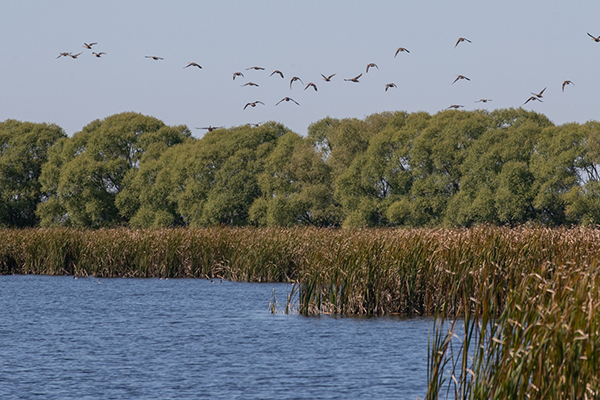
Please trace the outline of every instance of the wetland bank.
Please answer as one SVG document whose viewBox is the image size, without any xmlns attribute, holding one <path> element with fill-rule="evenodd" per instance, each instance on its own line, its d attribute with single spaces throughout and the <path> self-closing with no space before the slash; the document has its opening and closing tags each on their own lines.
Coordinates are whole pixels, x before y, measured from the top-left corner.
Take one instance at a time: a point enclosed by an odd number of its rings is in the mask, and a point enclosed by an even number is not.
<svg viewBox="0 0 600 400">
<path fill-rule="evenodd" d="M 203 228 L 140 230 L 118 229 L 109 230 L 51 229 L 0 230 L 1 274 L 33 274 L 107 277 L 223 278 L 229 281 L 264 282 L 290 282 L 295 284 L 287 300 L 277 299 L 289 310 L 305 315 L 381 315 L 432 316 L 435 322 L 430 337 L 428 355 L 428 398 L 444 397 L 447 391 L 456 398 L 505 398 L 517 394 L 533 398 L 597 398 L 600 383 L 597 367 L 600 363 L 600 317 L 596 311 L 600 305 L 600 231 L 593 228 L 496 227 L 480 226 L 466 229 L 369 229 L 351 230 L 304 228 Z M 452 339 L 460 332 L 464 333 L 459 345 Z"/>
<path fill-rule="evenodd" d="M 93 121 L 69 138 L 59 126 L 10 120 L 0 123 L 0 184 L 0 275 L 50 275 L 105 278 L 215 278 L 228 282 L 284 283 L 290 292 L 271 300 L 272 310 L 303 316 L 424 317 L 433 321 L 427 349 L 427 396 L 465 398 L 598 398 L 598 282 L 600 203 L 600 124 L 596 121 L 555 125 L 544 115 L 519 108 L 488 111 L 383 112 L 360 119 L 327 117 L 310 125 L 304 137 L 276 122 L 215 129 L 196 139 L 185 125 L 168 126 L 156 118 L 128 111 Z"/>
</svg>

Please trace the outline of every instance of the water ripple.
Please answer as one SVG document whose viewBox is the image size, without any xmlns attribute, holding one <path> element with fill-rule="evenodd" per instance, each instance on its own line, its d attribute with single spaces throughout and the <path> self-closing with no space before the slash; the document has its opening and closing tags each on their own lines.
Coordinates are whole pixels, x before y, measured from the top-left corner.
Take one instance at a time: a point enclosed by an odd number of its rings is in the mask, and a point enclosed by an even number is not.
<svg viewBox="0 0 600 400">
<path fill-rule="evenodd" d="M 414 399 L 425 396 L 428 319 L 303 317 L 295 315 L 271 315 L 267 309 L 273 288 L 279 298 L 285 298 L 290 285 L 224 282 L 213 284 L 206 280 L 110 279 L 34 276 L 0 276 L 0 399 L 201 399 Z"/>
</svg>

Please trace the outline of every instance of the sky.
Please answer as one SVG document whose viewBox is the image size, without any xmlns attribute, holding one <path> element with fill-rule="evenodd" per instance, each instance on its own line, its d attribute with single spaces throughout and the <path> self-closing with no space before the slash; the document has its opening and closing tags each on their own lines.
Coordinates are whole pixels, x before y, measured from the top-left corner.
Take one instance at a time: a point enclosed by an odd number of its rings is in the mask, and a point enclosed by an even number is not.
<svg viewBox="0 0 600 400">
<path fill-rule="evenodd" d="M 331 0 L 326 1 L 246 0 L 242 1 L 160 0 L 23 0 L 3 2 L 0 18 L 0 120 L 56 123 L 70 136 L 94 120 L 130 110 L 158 118 L 168 125 L 187 125 L 196 137 L 204 135 L 206 126 L 235 126 L 274 120 L 304 136 L 310 124 L 326 117 L 363 119 L 370 114 L 387 111 L 424 111 L 434 114 L 456 103 L 465 110 L 519 107 L 540 112 L 557 124 L 600 120 L 600 44 L 587 35 L 600 36 L 600 1 L 460 1 L 438 0 L 377 1 Z M 525 100 L 544 89 L 542 102 Z M 58 57 L 61 52 L 83 53 L 76 58 Z M 343 80 L 362 74 L 358 83 Z M 337 74 L 327 83 L 320 75 Z M 294 82 L 290 90 L 290 81 L 295 75 L 303 81 Z M 472 41 L 455 44 L 460 36 Z M 203 66 L 185 68 L 190 61 Z M 410 50 L 394 55 L 400 46 Z M 567 80 L 574 82 L 561 90 L 562 83 Z M 233 79 L 233 72 L 242 72 L 244 76 Z M 470 78 L 454 82 L 458 74 Z M 298 103 L 284 101 L 275 105 L 286 96 Z M 312 81 L 318 90 L 304 87 Z M 83 43 L 98 43 L 88 50 Z M 275 68 L 285 75 L 270 75 Z M 155 61 L 145 56 L 158 56 L 164 59 Z M 107 53 L 98 58 L 91 51 Z M 377 64 L 366 73 L 368 63 Z M 397 86 L 384 91 L 389 82 Z M 247 70 L 256 65 L 265 70 Z M 259 86 L 241 86 L 250 81 Z M 485 103 L 475 103 L 480 99 L 492 99 Z M 244 105 L 259 100 L 255 107 Z"/>
</svg>

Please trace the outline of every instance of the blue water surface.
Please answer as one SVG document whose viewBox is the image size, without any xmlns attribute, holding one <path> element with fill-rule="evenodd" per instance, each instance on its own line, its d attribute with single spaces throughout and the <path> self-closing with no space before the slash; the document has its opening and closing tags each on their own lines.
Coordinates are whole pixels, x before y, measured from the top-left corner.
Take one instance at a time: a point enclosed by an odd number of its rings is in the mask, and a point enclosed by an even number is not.
<svg viewBox="0 0 600 400">
<path fill-rule="evenodd" d="M 265 284 L 210 281 L 201 279 L 108 279 L 41 276 L 0 276 L 0 399 L 413 399 L 425 397 L 426 389 L 427 338 L 430 319 L 382 317 L 375 318 L 315 317 L 269 313 L 269 304 L 274 289 L 279 302 L 283 304 L 291 286 L 284 284 Z"/>
</svg>

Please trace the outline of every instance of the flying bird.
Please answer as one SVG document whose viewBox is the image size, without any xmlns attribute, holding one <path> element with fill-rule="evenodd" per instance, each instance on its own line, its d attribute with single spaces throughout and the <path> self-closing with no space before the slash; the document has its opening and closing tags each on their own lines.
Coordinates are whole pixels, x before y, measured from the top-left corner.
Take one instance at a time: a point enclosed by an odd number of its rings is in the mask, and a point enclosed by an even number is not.
<svg viewBox="0 0 600 400">
<path fill-rule="evenodd" d="M 303 81 L 298 77 L 295 76 L 291 79 L 290 84 L 290 89 L 292 88 L 292 84 L 294 81 L 298 81 L 302 82 L 303 85 Z"/>
<path fill-rule="evenodd" d="M 463 105 L 459 105 L 453 104 L 449 106 L 448 109 L 456 109 L 464 107 Z"/>
<path fill-rule="evenodd" d="M 254 101 L 256 102 L 251 102 L 246 104 L 243 109 L 245 110 L 248 106 L 254 107 L 258 104 L 260 104 L 264 105 L 264 103 L 260 101 Z"/>
<path fill-rule="evenodd" d="M 492 101 L 492 99 L 481 99 L 477 101 L 474 102 L 477 103 L 486 103 Z"/>
<path fill-rule="evenodd" d="M 187 68 L 191 66 L 194 66 L 200 68 L 198 69 L 202 69 L 202 67 L 198 64 L 194 62 L 188 62 L 188 64 L 184 67 L 182 68 Z"/>
<path fill-rule="evenodd" d="M 209 132 L 213 132 L 211 131 L 219 129 L 223 128 L 222 126 L 218 127 L 214 127 L 209 125 L 208 127 L 195 127 L 195 129 L 204 129 L 208 131 Z"/>
<path fill-rule="evenodd" d="M 242 87 L 247 86 L 254 86 L 258 87 L 259 85 L 255 83 L 251 82 L 248 82 L 243 85 L 241 85 Z"/>
<path fill-rule="evenodd" d="M 101 52 L 97 53 L 96 52 L 92 52 L 92 53 L 95 57 L 100 58 L 102 55 L 107 54 L 105 52 Z"/>
<path fill-rule="evenodd" d="M 68 54 L 68 56 L 74 59 L 76 59 L 79 55 L 83 54 L 81 52 L 80 53 L 74 54 Z"/>
<path fill-rule="evenodd" d="M 463 37 L 459 37 L 455 45 L 455 49 L 458 45 L 458 44 L 465 41 L 469 43 L 473 43 L 468 39 Z"/>
<path fill-rule="evenodd" d="M 543 96 L 543 94 L 546 89 L 545 87 L 543 90 L 541 90 L 538 94 L 531 92 L 531 94 L 535 96 L 537 98 L 542 98 Z"/>
<path fill-rule="evenodd" d="M 368 74 L 369 68 L 377 67 L 375 68 L 379 69 L 377 65 L 374 63 L 369 63 L 366 67 L 366 71 Z"/>
<path fill-rule="evenodd" d="M 595 37 L 589 33 L 586 34 L 591 37 L 593 41 L 594 40 L 596 42 L 600 42 L 600 35 L 597 37 Z"/>
<path fill-rule="evenodd" d="M 61 53 L 56 57 L 57 59 L 64 56 L 67 57 L 65 56 L 69 56 L 72 54 L 67 52 L 63 52 Z"/>
<path fill-rule="evenodd" d="M 149 58 L 155 60 L 164 60 L 164 58 L 156 56 L 145 56 L 145 58 Z"/>
<path fill-rule="evenodd" d="M 243 73 L 239 72 L 234 72 L 233 75 L 233 79 L 234 81 L 236 77 L 239 76 L 244 77 Z"/>
<path fill-rule="evenodd" d="M 536 100 L 542 102 L 544 102 L 539 98 L 535 96 L 532 96 L 526 100 L 524 104 L 524 105 L 528 103 L 529 101 Z"/>
<path fill-rule="evenodd" d="M 96 42 L 88 44 L 84 42 L 83 47 L 87 48 L 88 49 L 92 49 L 92 45 L 93 46 L 97 44 Z"/>
<path fill-rule="evenodd" d="M 393 83 L 389 83 L 385 85 L 385 91 L 389 90 L 387 89 L 394 87 L 392 88 L 397 88 L 397 86 Z"/>
<path fill-rule="evenodd" d="M 327 82 L 331 81 L 331 78 L 337 74 L 334 74 L 336 73 L 332 74 L 328 76 L 326 76 L 322 74 L 321 75 L 324 81 L 325 80 Z"/>
<path fill-rule="evenodd" d="M 275 74 L 278 74 L 282 77 L 280 78 L 284 78 L 284 76 L 282 72 L 278 70 L 274 70 L 270 75 L 271 76 Z"/>
<path fill-rule="evenodd" d="M 353 78 L 349 79 L 344 79 L 344 81 L 349 81 L 357 83 L 359 82 L 358 80 L 362 75 L 362 73 L 357 76 Z"/>
<path fill-rule="evenodd" d="M 288 102 L 291 101 L 297 104 L 298 105 L 300 104 L 298 103 L 294 100 L 288 97 L 285 97 L 277 103 L 276 102 L 275 106 L 284 101 Z"/>
<path fill-rule="evenodd" d="M 395 59 L 397 55 L 401 52 L 405 52 L 409 53 L 411 52 L 407 49 L 402 47 L 398 47 L 396 51 L 394 57 Z"/>
<path fill-rule="evenodd" d="M 572 81 L 568 80 L 567 80 L 563 82 L 562 85 L 562 89 L 563 93 L 564 91 L 565 86 L 570 84 L 574 85 L 574 83 Z"/>
<path fill-rule="evenodd" d="M 467 77 L 462 75 L 457 75 L 457 78 L 453 81 L 452 85 L 453 84 L 459 80 L 461 79 L 465 79 L 469 81 L 471 80 Z"/>
<path fill-rule="evenodd" d="M 246 69 L 247 70 L 264 70 L 264 68 L 256 66 L 253 66 Z"/>
<path fill-rule="evenodd" d="M 317 91 L 317 87 L 314 83 L 310 82 L 311 83 L 308 83 L 304 89 L 305 90 L 309 88 L 309 87 L 313 87 L 315 91 Z"/>
</svg>

